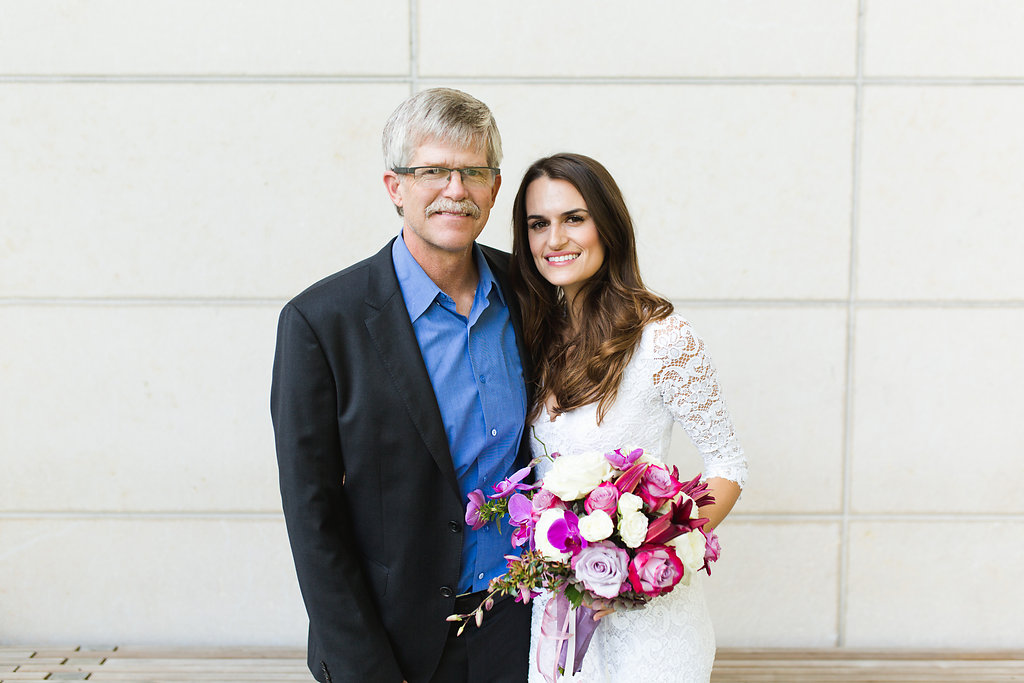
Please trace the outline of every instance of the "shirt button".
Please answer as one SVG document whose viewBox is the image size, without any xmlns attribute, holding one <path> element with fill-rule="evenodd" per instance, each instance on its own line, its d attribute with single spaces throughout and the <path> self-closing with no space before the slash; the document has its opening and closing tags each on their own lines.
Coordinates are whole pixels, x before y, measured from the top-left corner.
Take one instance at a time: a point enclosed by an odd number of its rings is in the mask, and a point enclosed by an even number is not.
<svg viewBox="0 0 1024 683">
<path fill-rule="evenodd" d="M 478 580 L 482 580 L 483 579 L 485 575 L 482 572 L 477 575 Z"/>
<path fill-rule="evenodd" d="M 479 379 L 482 384 L 486 384 L 486 377 L 485 375 L 481 375 L 480 374 Z"/>
<path fill-rule="evenodd" d="M 496 429 L 492 429 L 491 432 L 491 436 L 493 437 L 497 435 L 497 431 Z"/>
</svg>

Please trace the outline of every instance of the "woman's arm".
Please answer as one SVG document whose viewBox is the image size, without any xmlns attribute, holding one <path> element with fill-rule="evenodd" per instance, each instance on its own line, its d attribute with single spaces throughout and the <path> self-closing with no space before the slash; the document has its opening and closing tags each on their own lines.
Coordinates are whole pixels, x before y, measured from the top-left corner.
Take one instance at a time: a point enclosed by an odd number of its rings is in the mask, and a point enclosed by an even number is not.
<svg viewBox="0 0 1024 683">
<path fill-rule="evenodd" d="M 731 480 L 719 477 L 714 477 L 707 480 L 709 493 L 715 497 L 715 503 L 699 508 L 701 517 L 709 518 L 707 526 L 713 529 L 717 527 L 729 513 L 739 497 L 741 490 L 739 484 Z"/>
</svg>

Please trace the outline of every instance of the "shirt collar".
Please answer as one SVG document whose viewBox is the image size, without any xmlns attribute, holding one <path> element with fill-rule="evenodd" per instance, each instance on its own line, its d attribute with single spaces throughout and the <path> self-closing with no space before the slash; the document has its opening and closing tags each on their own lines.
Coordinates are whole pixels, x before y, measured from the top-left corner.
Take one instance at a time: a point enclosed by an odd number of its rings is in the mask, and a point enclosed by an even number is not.
<svg viewBox="0 0 1024 683">
<path fill-rule="evenodd" d="M 429 277 L 412 255 L 404 241 L 402 233 L 393 242 L 392 255 L 396 274 L 410 318 L 414 323 L 440 295 L 447 296 Z M 473 254 L 479 273 L 478 293 L 483 292 L 484 297 L 489 297 L 493 291 L 505 306 L 504 296 L 479 246 L 474 241 Z"/>
</svg>

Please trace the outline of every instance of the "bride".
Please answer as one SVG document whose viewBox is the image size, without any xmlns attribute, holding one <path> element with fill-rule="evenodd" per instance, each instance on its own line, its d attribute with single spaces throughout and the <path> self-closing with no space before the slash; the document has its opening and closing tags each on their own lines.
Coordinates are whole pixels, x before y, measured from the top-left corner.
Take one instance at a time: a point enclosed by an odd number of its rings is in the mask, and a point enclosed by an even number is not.
<svg viewBox="0 0 1024 683">
<path fill-rule="evenodd" d="M 746 475 L 746 462 L 721 395 L 715 372 L 703 342 L 684 318 L 674 313 L 672 304 L 645 289 L 640 278 L 632 223 L 619 188 L 604 166 L 587 156 L 562 153 L 536 161 L 525 174 L 514 202 L 512 279 L 522 303 L 525 341 L 535 364 L 535 402 L 527 419 L 535 428 L 534 457 L 547 452 L 606 451 L 621 447 L 638 448 L 658 460 L 668 453 L 673 419 L 682 425 L 704 458 L 705 471 L 715 503 L 699 510 L 713 528 L 721 522 L 737 500 Z M 579 673 L 560 680 L 618 683 L 658 681 L 708 682 L 714 658 L 715 640 L 699 577 L 693 576 L 688 585 L 678 584 L 672 592 L 655 599 L 642 609 L 598 612 L 600 621 Z M 547 595 L 539 597 L 533 607 L 530 682 L 543 681 L 536 665 L 536 649 Z M 538 480 L 544 476 L 551 461 L 542 460 L 535 473 Z"/>
</svg>

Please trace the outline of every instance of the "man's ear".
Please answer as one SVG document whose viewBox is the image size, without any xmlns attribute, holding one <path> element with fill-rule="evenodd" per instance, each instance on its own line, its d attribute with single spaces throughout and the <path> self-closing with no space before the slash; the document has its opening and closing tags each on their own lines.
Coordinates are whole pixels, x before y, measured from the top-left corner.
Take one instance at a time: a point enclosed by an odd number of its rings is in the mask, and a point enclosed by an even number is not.
<svg viewBox="0 0 1024 683">
<path fill-rule="evenodd" d="M 495 176 L 494 184 L 492 188 L 492 204 L 494 202 L 501 184 L 501 174 Z"/>
<path fill-rule="evenodd" d="M 395 172 L 391 171 L 386 171 L 383 176 L 383 181 L 388 194 L 395 206 L 401 208 L 403 205 L 403 201 L 401 184 L 401 180 Z"/>
</svg>

